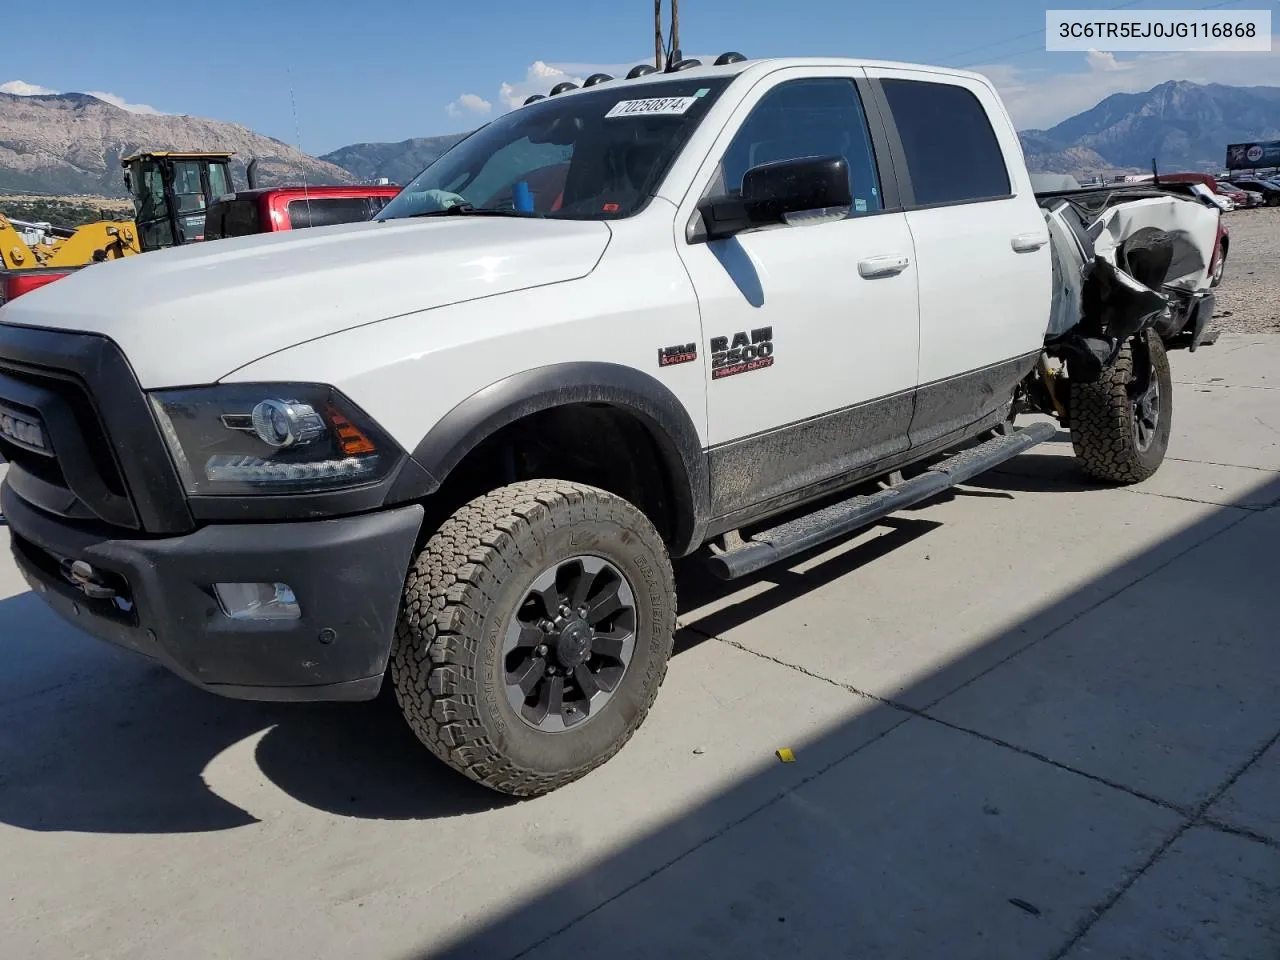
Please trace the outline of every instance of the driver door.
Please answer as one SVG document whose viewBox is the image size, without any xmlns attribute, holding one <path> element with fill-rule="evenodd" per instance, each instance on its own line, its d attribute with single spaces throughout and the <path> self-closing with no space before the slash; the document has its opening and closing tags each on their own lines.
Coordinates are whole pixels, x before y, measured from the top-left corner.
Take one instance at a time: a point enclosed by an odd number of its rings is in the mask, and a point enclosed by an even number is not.
<svg viewBox="0 0 1280 960">
<path fill-rule="evenodd" d="M 849 474 L 907 448 L 917 376 L 919 345 L 918 298 L 912 236 L 897 202 L 876 115 L 870 121 L 858 85 L 863 73 L 855 68 L 811 70 L 780 71 L 762 80 L 739 106 L 682 206 L 676 226 L 698 221 L 697 204 L 703 198 L 740 192 L 743 174 L 757 164 L 816 156 L 842 155 L 848 163 L 854 207 L 833 215 L 792 217 L 785 225 L 756 228 L 711 243 L 690 234 L 677 236 L 677 246 L 696 290 L 706 344 L 709 459 L 713 516 L 764 513 L 814 487 L 837 485 Z"/>
</svg>

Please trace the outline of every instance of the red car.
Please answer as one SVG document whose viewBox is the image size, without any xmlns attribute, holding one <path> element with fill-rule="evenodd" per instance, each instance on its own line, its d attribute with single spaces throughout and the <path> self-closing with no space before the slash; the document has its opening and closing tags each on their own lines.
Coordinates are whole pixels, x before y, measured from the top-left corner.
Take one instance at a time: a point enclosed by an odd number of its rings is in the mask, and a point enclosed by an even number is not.
<svg viewBox="0 0 1280 960">
<path fill-rule="evenodd" d="M 205 241 L 262 233 L 369 220 L 400 192 L 400 186 L 349 186 L 323 185 L 255 188 L 220 197 L 209 206 L 206 217 Z"/>
<path fill-rule="evenodd" d="M 1243 208 L 1248 204 L 1248 195 L 1243 191 L 1221 183 L 1211 175 L 1200 173 L 1175 173 L 1171 174 L 1159 173 L 1160 182 L 1171 182 L 1200 183 L 1218 195 L 1225 196 L 1232 200 L 1237 206 Z"/>
</svg>

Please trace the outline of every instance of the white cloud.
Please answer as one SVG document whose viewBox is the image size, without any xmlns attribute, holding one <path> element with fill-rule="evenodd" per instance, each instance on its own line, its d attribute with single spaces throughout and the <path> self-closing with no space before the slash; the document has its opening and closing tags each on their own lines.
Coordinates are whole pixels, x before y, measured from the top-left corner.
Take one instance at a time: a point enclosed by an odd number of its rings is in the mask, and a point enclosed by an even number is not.
<svg viewBox="0 0 1280 960">
<path fill-rule="evenodd" d="M 520 106 L 528 96 L 535 94 L 547 94 L 552 86 L 566 81 L 581 85 L 583 77 L 576 74 L 571 74 L 560 67 L 538 60 L 529 66 L 523 79 L 510 82 L 503 82 L 499 89 L 499 99 L 506 108 L 513 109 Z"/>
<path fill-rule="evenodd" d="M 1107 72 L 1131 69 L 1131 63 L 1119 61 L 1113 52 L 1091 50 L 1086 53 L 1086 61 L 1091 71 Z"/>
<path fill-rule="evenodd" d="M 126 101 L 117 95 L 108 92 L 98 91 L 86 91 L 87 94 L 126 111 L 137 114 L 160 115 L 161 111 L 149 105 L 132 103 Z"/>
<path fill-rule="evenodd" d="M 1169 80 L 1236 85 L 1280 85 L 1280 43 L 1273 43 L 1273 52 L 1172 52 L 1121 56 L 1092 50 L 1083 55 L 1085 69 L 1059 72 L 1041 68 L 1028 70 L 1008 63 L 973 67 L 974 71 L 984 74 L 995 84 L 1019 129 L 1050 127 L 1073 115 L 1086 110 L 1111 94 L 1142 92 Z M 1053 54 L 1068 60 L 1074 67 L 1080 63 L 1069 54 Z"/>
<path fill-rule="evenodd" d="M 475 93 L 464 93 L 456 100 L 446 105 L 446 112 L 452 117 L 459 117 L 469 114 L 486 115 L 491 112 L 492 104 Z"/>
<path fill-rule="evenodd" d="M 0 84 L 0 93 L 22 96 L 53 95 L 59 92 L 36 84 L 27 83 L 21 80 L 13 80 Z"/>
<path fill-rule="evenodd" d="M 161 112 L 149 105 L 131 103 L 112 93 L 100 91 L 87 91 L 87 94 L 126 111 L 139 114 L 159 115 Z M 60 91 L 19 80 L 0 83 L 0 92 L 20 96 L 57 95 Z"/>
</svg>

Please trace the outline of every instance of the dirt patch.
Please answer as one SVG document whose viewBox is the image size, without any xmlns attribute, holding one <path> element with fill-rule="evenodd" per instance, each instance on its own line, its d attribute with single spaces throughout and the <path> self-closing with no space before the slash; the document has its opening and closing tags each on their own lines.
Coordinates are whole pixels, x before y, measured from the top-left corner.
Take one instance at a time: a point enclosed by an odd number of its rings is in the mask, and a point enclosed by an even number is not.
<svg viewBox="0 0 1280 960">
<path fill-rule="evenodd" d="M 1224 279 L 1216 291 L 1217 308 L 1211 328 L 1232 333 L 1280 333 L 1280 207 L 1239 210 L 1223 215 L 1230 234 L 1230 244 Z"/>
</svg>

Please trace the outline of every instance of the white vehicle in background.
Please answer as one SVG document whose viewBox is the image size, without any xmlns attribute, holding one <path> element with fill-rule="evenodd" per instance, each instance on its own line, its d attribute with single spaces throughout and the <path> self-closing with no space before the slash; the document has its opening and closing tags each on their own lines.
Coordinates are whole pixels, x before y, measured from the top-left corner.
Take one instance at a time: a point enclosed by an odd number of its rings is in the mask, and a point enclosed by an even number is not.
<svg viewBox="0 0 1280 960">
<path fill-rule="evenodd" d="M 1231 198 L 1217 193 L 1201 184 L 1195 183 L 1190 185 L 1190 189 L 1198 196 L 1216 206 L 1223 212 L 1233 212 L 1236 208 L 1236 204 Z"/>
<path fill-rule="evenodd" d="M 1133 484 L 1158 470 L 1170 439 L 1172 380 L 1163 342 L 1153 329 L 1185 297 L 1201 331 L 1214 302 L 1205 284 L 1219 216 L 1196 201 L 1138 184 L 1034 192 L 1010 116 L 986 78 L 952 69 L 844 59 L 745 60 L 728 54 L 709 67 L 691 62 L 566 85 L 492 122 L 445 153 L 370 222 L 187 245 L 76 274 L 0 308 L 0 453 L 12 463 L 0 494 L 18 568 L 56 611 L 95 636 L 151 656 L 202 688 L 231 697 L 291 700 L 372 699 L 388 676 L 409 725 L 437 757 L 492 789 L 529 797 L 578 779 L 618 751 L 646 716 L 666 672 L 677 615 L 671 559 L 698 554 L 723 578 L 742 577 L 927 499 L 1056 434 L 1057 424 L 1013 425 L 1019 412 L 1047 412 L 1069 431 L 1082 469 L 1108 483 Z"/>
</svg>

